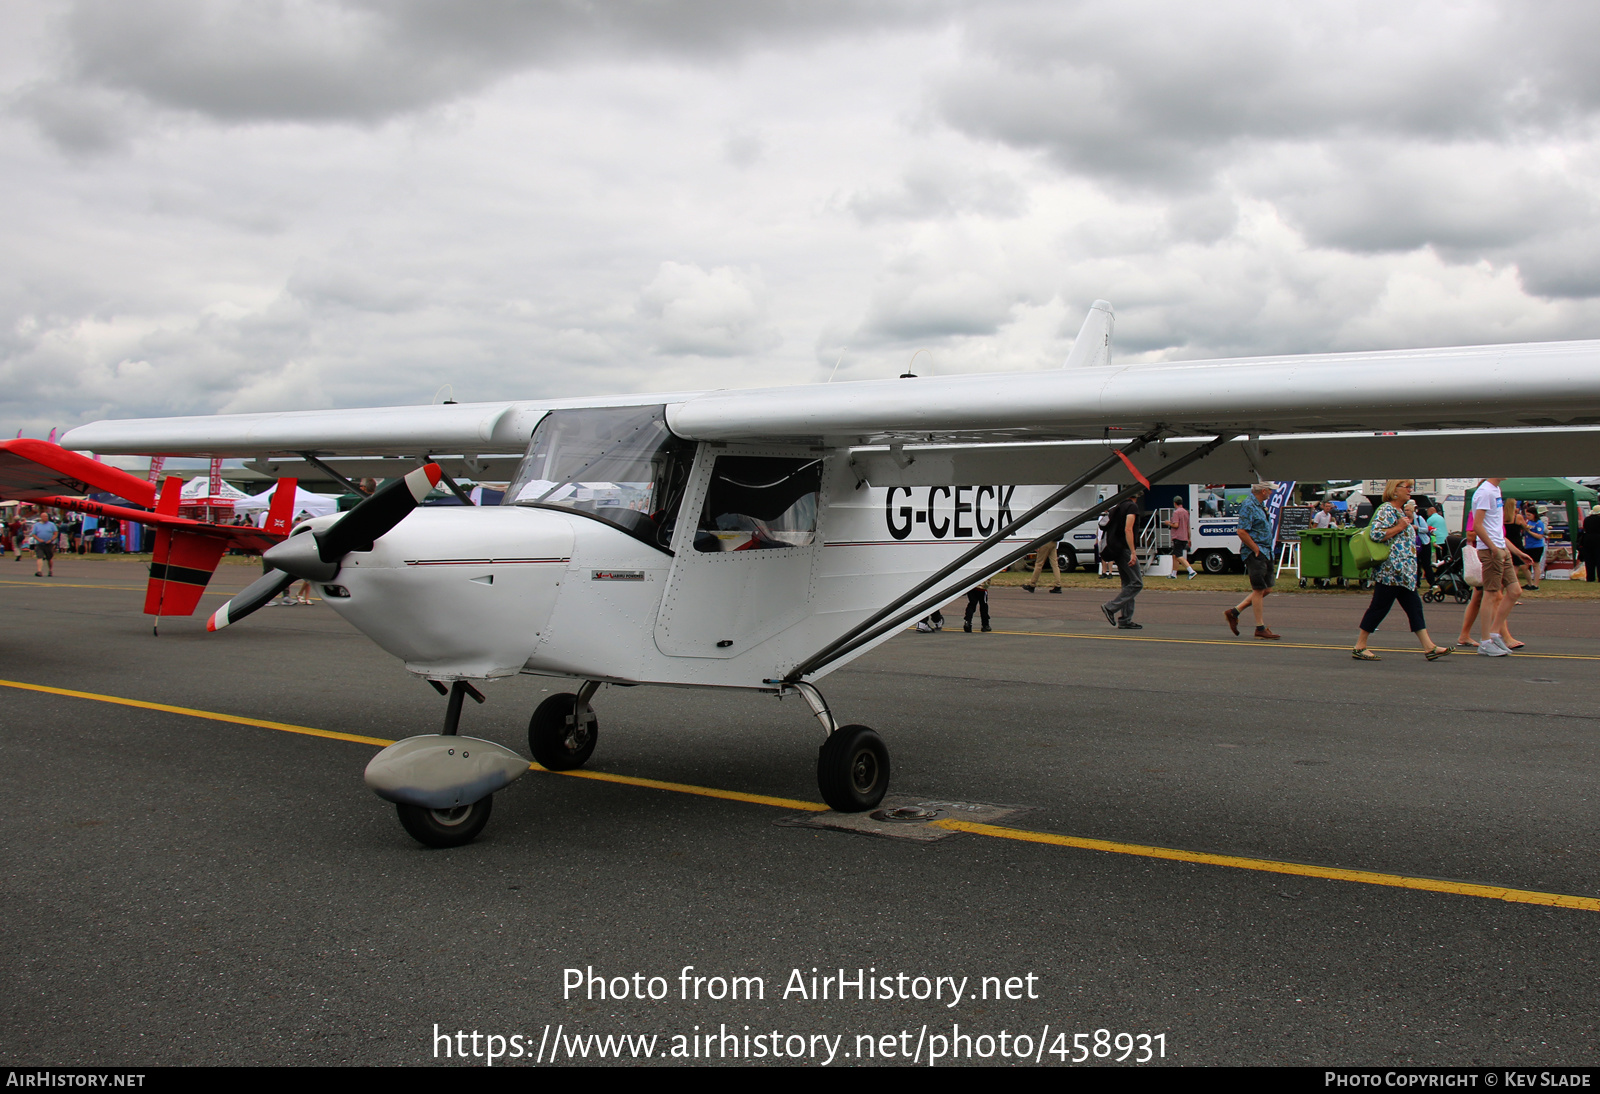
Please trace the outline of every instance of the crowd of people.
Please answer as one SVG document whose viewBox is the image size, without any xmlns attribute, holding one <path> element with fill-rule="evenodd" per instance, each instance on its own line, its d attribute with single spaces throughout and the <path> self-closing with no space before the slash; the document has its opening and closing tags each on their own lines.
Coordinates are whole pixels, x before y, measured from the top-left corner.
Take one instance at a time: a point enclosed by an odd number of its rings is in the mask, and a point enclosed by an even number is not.
<svg viewBox="0 0 1600 1094">
<path fill-rule="evenodd" d="M 36 576 L 44 578 L 53 577 L 53 563 L 57 554 L 83 554 L 88 552 L 91 535 L 96 529 L 89 521 L 75 514 L 56 514 L 40 508 L 19 506 L 11 516 L 0 522 L 0 555 L 14 553 L 16 562 L 22 562 L 25 553 L 32 553 L 36 563 Z"/>
<path fill-rule="evenodd" d="M 1459 549 L 1480 575 L 1462 617 L 1459 637 L 1453 646 L 1436 643 L 1427 630 L 1423 593 L 1439 594 L 1437 569 L 1448 551 L 1457 573 L 1461 568 L 1440 506 L 1412 499 L 1415 479 L 1387 480 L 1376 508 L 1355 533 L 1370 541 L 1372 596 L 1359 624 L 1351 656 L 1364 662 L 1381 660 L 1369 646 L 1371 637 L 1398 603 L 1427 661 L 1435 661 L 1466 648 L 1488 657 L 1505 657 L 1526 646 L 1512 635 L 1509 618 L 1525 589 L 1536 589 L 1544 574 L 1550 531 L 1543 514 L 1533 502 L 1503 498 L 1500 477 L 1482 480 L 1469 494 L 1466 530 Z M 1257 639 L 1280 639 L 1265 621 L 1264 602 L 1274 589 L 1278 561 L 1267 503 L 1278 484 L 1254 483 L 1238 514 L 1238 537 L 1251 592 L 1223 614 L 1235 637 L 1248 609 Z M 1100 607 L 1109 625 L 1122 630 L 1143 629 L 1133 619 L 1135 603 L 1143 585 L 1135 534 L 1140 490 L 1102 517 L 1099 559 L 1103 570 L 1113 566 L 1122 583 L 1117 595 Z M 1598 505 L 1573 538 L 1588 581 L 1600 577 L 1600 509 Z M 1175 578 L 1180 564 L 1192 579 L 1196 573 L 1189 560 L 1190 515 L 1177 496 L 1165 527 L 1170 528 Z M 1337 527 L 1359 511 L 1353 506 L 1340 513 L 1329 500 L 1315 504 L 1307 524 L 1313 529 Z M 982 630 L 990 630 L 987 581 L 969 593 L 965 629 L 971 631 L 974 614 L 981 613 Z M 1050 591 L 1061 591 L 1054 550 L 1040 550 L 1025 592 L 1034 592 L 1046 564 L 1057 578 Z M 932 627 L 926 619 L 918 630 L 938 629 L 942 618 Z"/>
</svg>

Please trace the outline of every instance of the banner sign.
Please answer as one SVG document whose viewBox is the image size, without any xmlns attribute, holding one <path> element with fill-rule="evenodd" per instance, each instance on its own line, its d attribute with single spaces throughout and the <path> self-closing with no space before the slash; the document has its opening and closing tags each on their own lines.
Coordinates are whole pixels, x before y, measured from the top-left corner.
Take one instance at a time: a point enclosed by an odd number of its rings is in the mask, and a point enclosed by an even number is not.
<svg viewBox="0 0 1600 1094">
<path fill-rule="evenodd" d="M 1288 481 L 1279 483 L 1267 500 L 1266 509 L 1272 532 L 1272 541 L 1275 546 L 1278 542 L 1280 522 L 1283 509 L 1294 489 L 1297 481 Z"/>
</svg>

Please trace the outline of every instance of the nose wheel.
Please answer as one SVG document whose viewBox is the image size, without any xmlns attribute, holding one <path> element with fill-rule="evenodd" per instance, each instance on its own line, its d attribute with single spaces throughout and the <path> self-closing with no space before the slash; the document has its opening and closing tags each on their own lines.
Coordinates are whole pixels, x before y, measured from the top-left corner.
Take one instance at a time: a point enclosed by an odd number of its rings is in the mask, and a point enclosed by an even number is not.
<svg viewBox="0 0 1600 1094">
<path fill-rule="evenodd" d="M 433 848 L 445 848 L 461 846 L 471 842 L 480 834 L 488 822 L 492 808 L 492 794 L 468 805 L 446 809 L 430 809 L 404 804 L 397 804 L 399 819 L 405 831 L 420 843 Z"/>
</svg>

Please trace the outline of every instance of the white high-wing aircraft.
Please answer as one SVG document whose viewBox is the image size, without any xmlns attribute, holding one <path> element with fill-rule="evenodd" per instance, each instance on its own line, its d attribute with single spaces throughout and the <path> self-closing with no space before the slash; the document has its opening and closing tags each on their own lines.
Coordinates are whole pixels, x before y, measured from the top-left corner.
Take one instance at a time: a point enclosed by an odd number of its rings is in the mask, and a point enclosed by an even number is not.
<svg viewBox="0 0 1600 1094">
<path fill-rule="evenodd" d="M 816 772 L 823 800 L 840 812 L 874 809 L 889 784 L 889 753 L 874 730 L 837 720 L 815 683 L 920 616 L 1125 496 L 1097 502 L 1087 483 L 1131 483 L 1135 462 L 1152 483 L 1186 469 L 1184 481 L 1552 473 L 1600 463 L 1600 342 L 1589 341 L 1112 366 L 1112 309 L 1096 301 L 1062 370 L 636 396 L 95 422 L 69 432 L 65 446 L 102 453 L 242 457 L 284 476 L 312 465 L 396 479 L 347 515 L 308 520 L 265 556 L 275 568 L 211 617 L 213 631 L 240 620 L 298 577 L 318 583 L 328 604 L 449 698 L 443 733 L 408 738 L 379 753 L 367 770 L 368 785 L 397 806 L 407 832 L 433 847 L 467 843 L 483 829 L 495 791 L 528 769 L 515 751 L 455 733 L 464 696 L 483 699 L 472 682 L 525 673 L 573 679 L 576 690 L 543 701 L 529 723 L 531 754 L 547 769 L 579 767 L 594 751 L 599 721 L 589 705 L 600 683 L 736 688 L 802 696 L 825 729 Z M 511 485 L 499 507 L 416 509 L 416 502 L 451 469 L 481 478 L 502 468 Z"/>
</svg>

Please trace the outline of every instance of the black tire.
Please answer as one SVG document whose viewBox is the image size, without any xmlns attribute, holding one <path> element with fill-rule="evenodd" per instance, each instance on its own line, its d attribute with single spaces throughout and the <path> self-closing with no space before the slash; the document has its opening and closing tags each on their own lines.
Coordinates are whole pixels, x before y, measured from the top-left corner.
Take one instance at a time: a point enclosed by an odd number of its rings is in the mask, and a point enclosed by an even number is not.
<svg viewBox="0 0 1600 1094">
<path fill-rule="evenodd" d="M 423 845 L 433 848 L 445 848 L 461 846 L 471 842 L 483 831 L 492 811 L 492 794 L 469 805 L 453 809 L 433 810 L 405 804 L 397 804 L 399 819 L 406 832 Z"/>
<path fill-rule="evenodd" d="M 1064 573 L 1071 573 L 1076 571 L 1079 565 L 1077 553 L 1075 549 L 1069 546 L 1063 550 L 1058 550 L 1058 560 Z"/>
<path fill-rule="evenodd" d="M 890 775 L 890 764 L 887 749 L 879 735 L 865 725 L 847 725 L 830 734 L 819 750 L 817 765 L 818 786 L 824 801 L 836 812 L 853 813 L 871 810 L 881 802 L 886 792 Z"/>
<path fill-rule="evenodd" d="M 582 766 L 592 755 L 598 738 L 598 721 L 592 710 L 585 726 L 573 727 L 568 720 L 574 712 L 576 694 L 560 693 L 549 697 L 537 707 L 530 721 L 528 734 L 531 755 L 542 767 L 554 771 L 571 770 Z"/>
<path fill-rule="evenodd" d="M 1202 568 L 1207 574 L 1220 575 L 1226 572 L 1228 568 L 1228 560 L 1225 553 L 1218 551 L 1209 551 L 1204 554 L 1202 562 Z"/>
</svg>

